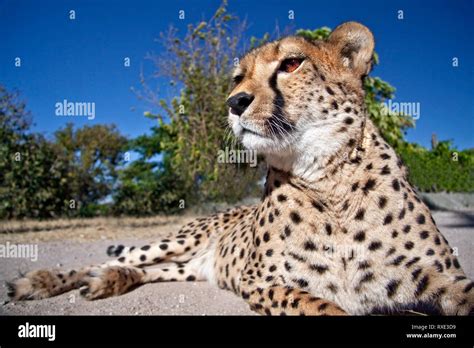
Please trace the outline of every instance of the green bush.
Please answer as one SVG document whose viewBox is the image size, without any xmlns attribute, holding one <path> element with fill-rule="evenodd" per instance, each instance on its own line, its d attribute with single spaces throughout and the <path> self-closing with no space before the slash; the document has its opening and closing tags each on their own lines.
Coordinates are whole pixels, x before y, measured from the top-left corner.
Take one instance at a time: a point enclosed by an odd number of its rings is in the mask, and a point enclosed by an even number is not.
<svg viewBox="0 0 474 348">
<path fill-rule="evenodd" d="M 426 192 L 438 192 L 442 191 L 453 192 L 474 192 L 474 150 L 469 150 L 459 151 L 452 148 L 449 141 L 442 141 L 434 149 L 430 151 L 422 147 L 407 143 L 398 149 L 400 156 L 409 169 L 409 176 L 410 182 L 416 186 L 419 190 Z"/>
</svg>

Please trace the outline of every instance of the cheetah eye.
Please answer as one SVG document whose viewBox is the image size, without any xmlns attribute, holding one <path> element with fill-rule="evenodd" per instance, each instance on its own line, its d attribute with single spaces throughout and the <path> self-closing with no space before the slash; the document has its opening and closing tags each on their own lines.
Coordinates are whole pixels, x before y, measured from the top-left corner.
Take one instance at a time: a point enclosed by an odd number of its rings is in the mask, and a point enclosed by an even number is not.
<svg viewBox="0 0 474 348">
<path fill-rule="evenodd" d="M 289 58 L 284 60 L 283 60 L 280 66 L 278 71 L 282 72 L 291 73 L 295 71 L 301 64 L 303 61 L 303 59 L 301 58 Z"/>
<path fill-rule="evenodd" d="M 238 75 L 233 77 L 233 82 L 235 86 L 239 84 L 244 79 L 244 75 Z"/>
</svg>

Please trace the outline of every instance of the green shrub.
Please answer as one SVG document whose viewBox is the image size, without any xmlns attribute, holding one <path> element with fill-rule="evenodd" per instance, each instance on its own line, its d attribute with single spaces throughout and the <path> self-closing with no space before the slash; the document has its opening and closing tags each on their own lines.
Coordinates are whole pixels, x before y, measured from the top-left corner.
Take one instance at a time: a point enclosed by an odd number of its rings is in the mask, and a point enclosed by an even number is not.
<svg viewBox="0 0 474 348">
<path fill-rule="evenodd" d="M 435 149 L 430 151 L 422 147 L 411 144 L 406 144 L 398 149 L 399 154 L 409 169 L 409 178 L 411 183 L 416 186 L 419 190 L 427 192 L 438 192 L 442 191 L 453 192 L 474 192 L 474 151 L 470 150 L 458 151 L 452 148 L 449 141 L 443 141 L 438 144 Z"/>
</svg>

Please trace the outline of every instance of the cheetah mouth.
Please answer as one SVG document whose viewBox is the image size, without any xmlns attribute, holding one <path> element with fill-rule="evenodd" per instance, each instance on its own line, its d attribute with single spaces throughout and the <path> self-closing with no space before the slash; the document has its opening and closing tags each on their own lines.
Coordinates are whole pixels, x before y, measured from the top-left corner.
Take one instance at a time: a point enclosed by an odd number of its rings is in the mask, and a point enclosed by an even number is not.
<svg viewBox="0 0 474 348">
<path fill-rule="evenodd" d="M 246 134 L 250 134 L 260 137 L 265 138 L 265 136 L 260 133 L 246 127 L 242 126 L 242 135 Z"/>
</svg>

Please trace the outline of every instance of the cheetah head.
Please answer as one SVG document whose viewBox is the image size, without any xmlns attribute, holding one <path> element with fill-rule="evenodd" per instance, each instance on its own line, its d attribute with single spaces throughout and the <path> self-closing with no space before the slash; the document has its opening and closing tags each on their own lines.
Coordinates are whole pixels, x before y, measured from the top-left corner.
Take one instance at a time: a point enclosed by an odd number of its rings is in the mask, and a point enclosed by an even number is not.
<svg viewBox="0 0 474 348">
<path fill-rule="evenodd" d="M 234 87 L 227 101 L 229 108 L 228 121 L 234 132 L 246 148 L 254 150 L 276 160 L 278 166 L 291 165 L 302 160 L 301 156 L 318 157 L 334 151 L 345 141 L 346 136 L 337 134 L 343 127 L 354 126 L 363 118 L 362 106 L 364 97 L 362 80 L 370 70 L 374 47 L 373 35 L 367 27 L 355 22 L 347 22 L 336 28 L 327 40 L 312 42 L 300 37 L 292 36 L 268 43 L 247 53 L 241 60 L 233 75 Z M 359 116 L 354 118 L 354 110 Z"/>
</svg>

